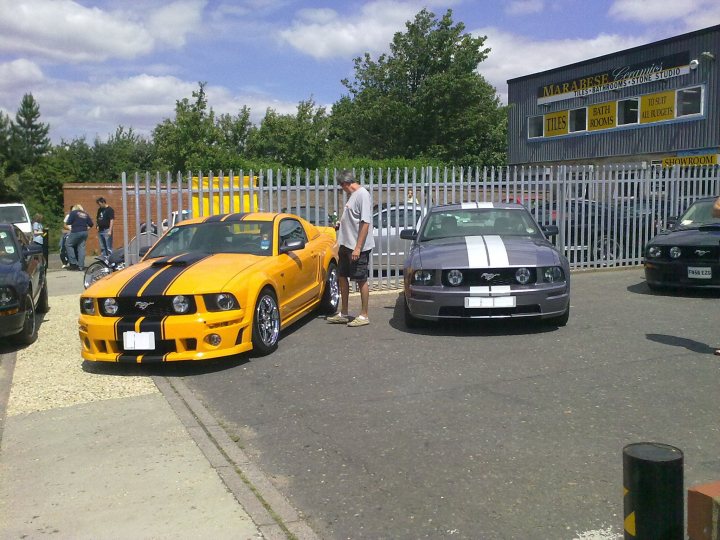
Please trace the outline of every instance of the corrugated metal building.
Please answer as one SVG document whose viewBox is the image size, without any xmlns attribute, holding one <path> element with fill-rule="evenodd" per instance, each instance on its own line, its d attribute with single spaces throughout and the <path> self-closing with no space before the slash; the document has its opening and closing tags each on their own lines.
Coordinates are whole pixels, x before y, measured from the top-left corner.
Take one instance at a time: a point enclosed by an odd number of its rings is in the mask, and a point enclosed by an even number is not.
<svg viewBox="0 0 720 540">
<path fill-rule="evenodd" d="M 717 164 L 720 151 L 720 25 L 543 72 L 508 80 L 509 122 L 509 163 L 513 165 L 534 164 L 592 164 L 625 163 L 700 165 Z"/>
</svg>

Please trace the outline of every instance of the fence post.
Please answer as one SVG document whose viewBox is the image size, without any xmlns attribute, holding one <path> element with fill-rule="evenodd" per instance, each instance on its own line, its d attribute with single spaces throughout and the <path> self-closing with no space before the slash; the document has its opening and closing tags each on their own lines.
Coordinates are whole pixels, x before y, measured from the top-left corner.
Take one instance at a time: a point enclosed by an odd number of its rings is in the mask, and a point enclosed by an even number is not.
<svg viewBox="0 0 720 540">
<path fill-rule="evenodd" d="M 683 540 L 684 517 L 683 466 L 683 452 L 677 448 L 666 444 L 647 442 L 626 445 L 623 449 L 624 517 L 625 540 Z"/>
</svg>

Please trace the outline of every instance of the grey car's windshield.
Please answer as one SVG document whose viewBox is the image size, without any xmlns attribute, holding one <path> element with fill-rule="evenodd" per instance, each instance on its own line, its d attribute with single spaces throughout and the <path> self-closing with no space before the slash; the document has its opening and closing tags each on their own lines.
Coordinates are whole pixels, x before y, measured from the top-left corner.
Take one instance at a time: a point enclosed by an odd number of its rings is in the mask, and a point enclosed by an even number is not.
<svg viewBox="0 0 720 540">
<path fill-rule="evenodd" d="M 152 248 L 148 253 L 147 258 L 174 256 L 190 252 L 199 252 L 211 254 L 222 253 L 250 254 L 254 255 L 267 256 L 271 255 L 273 243 L 272 230 L 272 222 L 248 221 L 239 222 L 222 222 L 200 223 L 176 226 L 169 230 Z"/>
<path fill-rule="evenodd" d="M 477 209 L 461 209 L 432 212 L 424 223 L 420 235 L 420 241 L 434 240 L 440 238 L 487 235 L 542 236 L 541 232 L 529 213 L 523 209 L 485 208 Z"/>
<path fill-rule="evenodd" d="M 696 228 L 702 225 L 709 224 L 720 224 L 720 218 L 714 218 L 712 215 L 712 211 L 714 200 L 706 200 L 693 203 L 680 218 L 677 223 L 676 228 Z"/>
</svg>

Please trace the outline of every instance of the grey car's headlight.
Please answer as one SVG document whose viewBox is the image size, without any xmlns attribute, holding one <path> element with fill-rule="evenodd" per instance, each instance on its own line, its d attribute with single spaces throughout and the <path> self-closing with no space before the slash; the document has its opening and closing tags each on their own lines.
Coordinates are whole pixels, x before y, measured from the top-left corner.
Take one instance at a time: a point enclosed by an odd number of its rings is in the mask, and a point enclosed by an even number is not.
<svg viewBox="0 0 720 540">
<path fill-rule="evenodd" d="M 679 247 L 675 246 L 670 249 L 669 253 L 671 258 L 676 259 L 680 257 L 681 255 L 681 250 Z"/>
<path fill-rule="evenodd" d="M 525 268 L 526 267 L 522 267 L 517 269 L 515 276 L 516 281 L 520 284 L 523 285 L 527 284 L 530 280 L 532 275 L 529 269 Z"/>
<path fill-rule="evenodd" d="M 447 277 L 448 283 L 453 286 L 459 286 L 463 281 L 463 275 L 461 271 L 456 269 L 448 271 Z"/>
<path fill-rule="evenodd" d="M 0 287 L 0 307 L 4 307 L 15 304 L 17 303 L 16 296 L 13 288 L 9 287 Z"/>
<path fill-rule="evenodd" d="M 82 314 L 95 315 L 95 303 L 93 298 L 84 297 L 80 299 L 80 306 Z"/>
<path fill-rule="evenodd" d="M 561 267 L 556 266 L 545 268 L 543 272 L 543 277 L 544 281 L 550 283 L 562 281 L 564 280 L 564 273 Z"/>
<path fill-rule="evenodd" d="M 658 246 L 650 246 L 648 249 L 648 257 L 660 257 L 662 254 L 662 249 Z"/>
<path fill-rule="evenodd" d="M 433 272 L 429 270 L 416 270 L 413 274 L 413 283 L 421 285 L 430 285 L 433 280 Z"/>
<path fill-rule="evenodd" d="M 187 297 L 183 295 L 178 295 L 173 298 L 172 303 L 173 310 L 177 313 L 180 314 L 186 313 L 190 309 L 190 304 Z"/>
<path fill-rule="evenodd" d="M 116 314 L 119 310 L 119 306 L 115 298 L 107 298 L 103 300 L 103 309 L 104 313 L 111 316 Z"/>
</svg>

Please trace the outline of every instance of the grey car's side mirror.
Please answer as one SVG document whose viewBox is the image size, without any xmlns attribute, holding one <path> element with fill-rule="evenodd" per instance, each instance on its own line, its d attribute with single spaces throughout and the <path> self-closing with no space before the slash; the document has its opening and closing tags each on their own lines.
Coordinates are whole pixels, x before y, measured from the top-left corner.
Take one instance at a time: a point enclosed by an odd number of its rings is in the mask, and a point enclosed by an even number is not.
<svg viewBox="0 0 720 540">
<path fill-rule="evenodd" d="M 400 231 L 400 238 L 406 240 L 415 240 L 417 237 L 417 231 L 414 229 L 404 229 Z"/>
<path fill-rule="evenodd" d="M 546 225 L 541 227 L 542 231 L 545 235 L 546 236 L 550 237 L 555 236 L 559 234 L 559 230 L 558 226 L 554 225 Z"/>
</svg>

